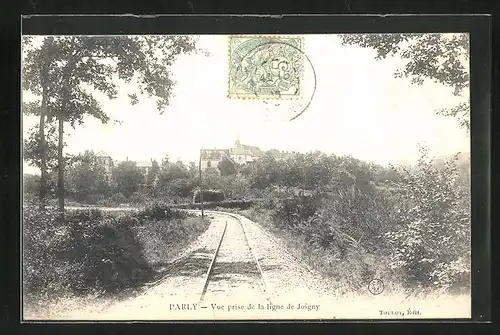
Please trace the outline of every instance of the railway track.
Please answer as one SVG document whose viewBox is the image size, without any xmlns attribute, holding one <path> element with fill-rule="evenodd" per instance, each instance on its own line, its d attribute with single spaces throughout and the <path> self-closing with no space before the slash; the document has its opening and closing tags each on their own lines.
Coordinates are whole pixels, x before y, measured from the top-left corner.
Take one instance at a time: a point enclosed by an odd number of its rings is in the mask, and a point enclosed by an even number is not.
<svg viewBox="0 0 500 335">
<path fill-rule="evenodd" d="M 223 296 L 232 297 L 244 295 L 261 296 L 266 299 L 269 300 L 267 287 L 260 264 L 253 251 L 246 235 L 242 222 L 238 217 L 224 213 L 228 218 L 211 261 L 210 265 L 205 276 L 203 287 L 200 297 L 200 304 L 204 301 Z"/>
</svg>

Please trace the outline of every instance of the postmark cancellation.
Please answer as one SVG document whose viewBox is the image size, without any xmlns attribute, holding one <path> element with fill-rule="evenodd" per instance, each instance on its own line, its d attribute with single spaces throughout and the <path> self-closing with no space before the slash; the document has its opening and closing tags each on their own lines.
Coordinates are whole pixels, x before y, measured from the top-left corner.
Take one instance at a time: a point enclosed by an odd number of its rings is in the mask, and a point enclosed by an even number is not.
<svg viewBox="0 0 500 335">
<path fill-rule="evenodd" d="M 228 98 L 245 99 L 291 99 L 300 98 L 302 93 L 302 76 L 304 63 L 303 38 L 296 36 L 253 35 L 255 36 L 229 36 Z"/>
</svg>

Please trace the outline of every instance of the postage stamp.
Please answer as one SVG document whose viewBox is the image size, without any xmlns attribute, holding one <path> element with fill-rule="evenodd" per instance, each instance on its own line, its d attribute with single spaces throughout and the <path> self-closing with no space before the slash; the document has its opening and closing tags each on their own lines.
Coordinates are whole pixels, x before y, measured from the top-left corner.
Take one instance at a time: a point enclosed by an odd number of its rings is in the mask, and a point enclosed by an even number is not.
<svg viewBox="0 0 500 335">
<path fill-rule="evenodd" d="M 302 91 L 302 71 L 304 63 L 303 44 L 302 38 L 293 36 L 230 36 L 229 45 L 228 98 L 281 99 L 300 98 Z"/>
</svg>

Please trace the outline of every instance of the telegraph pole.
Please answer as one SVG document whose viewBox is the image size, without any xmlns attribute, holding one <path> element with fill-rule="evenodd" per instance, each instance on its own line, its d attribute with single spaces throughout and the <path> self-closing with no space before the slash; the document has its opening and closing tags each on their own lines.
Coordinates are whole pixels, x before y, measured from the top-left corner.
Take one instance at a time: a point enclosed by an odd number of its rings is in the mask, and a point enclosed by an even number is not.
<svg viewBox="0 0 500 335">
<path fill-rule="evenodd" d="M 201 209 L 202 221 L 204 218 L 204 208 L 203 197 L 202 172 L 201 163 L 202 149 L 200 149 L 199 168 L 200 187 L 200 195 Z"/>
</svg>

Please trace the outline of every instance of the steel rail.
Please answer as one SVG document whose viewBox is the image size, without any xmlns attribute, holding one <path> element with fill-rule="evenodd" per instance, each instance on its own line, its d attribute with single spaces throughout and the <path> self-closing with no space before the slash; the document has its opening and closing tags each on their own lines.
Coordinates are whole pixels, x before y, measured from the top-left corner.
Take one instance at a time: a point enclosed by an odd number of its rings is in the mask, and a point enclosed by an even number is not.
<svg viewBox="0 0 500 335">
<path fill-rule="evenodd" d="M 264 278 L 263 271 L 257 258 L 252 247 L 251 246 L 243 224 L 240 218 L 230 213 L 225 212 L 207 211 L 207 212 L 215 214 L 220 214 L 228 216 L 236 220 L 240 225 L 242 229 L 244 237 L 249 248 L 250 252 L 258 270 L 260 279 L 263 289 L 268 301 L 270 301 L 268 288 Z M 212 269 L 218 254 L 227 226 L 227 220 L 225 225 L 224 232 L 221 238 L 217 249 L 212 260 L 211 264 L 206 276 L 203 290 L 201 295 L 200 302 L 202 302 L 210 281 L 210 277 L 213 269 Z"/>
<path fill-rule="evenodd" d="M 206 275 L 203 288 L 200 299 L 200 304 L 203 300 L 209 284 L 209 280 L 212 272 L 213 272 L 213 267 L 215 263 L 215 261 L 219 252 L 221 244 L 226 232 L 227 226 L 227 220 L 221 237 L 216 250 L 213 257 Z"/>
</svg>

